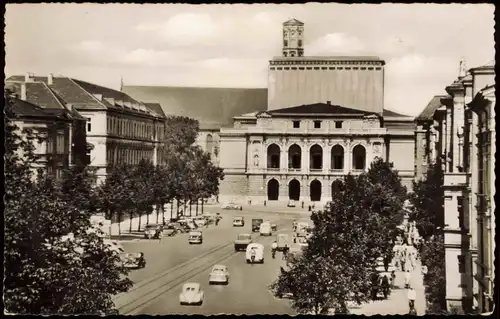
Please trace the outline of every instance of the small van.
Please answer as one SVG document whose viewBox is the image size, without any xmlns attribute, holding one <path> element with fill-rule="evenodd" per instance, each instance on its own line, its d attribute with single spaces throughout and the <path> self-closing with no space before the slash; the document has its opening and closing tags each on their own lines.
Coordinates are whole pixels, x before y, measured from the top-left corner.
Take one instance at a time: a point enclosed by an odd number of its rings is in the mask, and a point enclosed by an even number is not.
<svg viewBox="0 0 500 319">
<path fill-rule="evenodd" d="M 267 222 L 260 224 L 260 226 L 259 231 L 260 235 L 265 236 L 271 236 L 272 234 L 271 224 Z"/>
</svg>

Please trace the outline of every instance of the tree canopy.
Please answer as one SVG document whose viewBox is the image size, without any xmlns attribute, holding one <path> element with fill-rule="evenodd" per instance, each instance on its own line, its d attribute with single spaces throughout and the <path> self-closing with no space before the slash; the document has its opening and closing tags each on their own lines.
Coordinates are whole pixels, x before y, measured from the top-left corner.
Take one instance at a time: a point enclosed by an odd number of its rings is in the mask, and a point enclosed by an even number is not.
<svg viewBox="0 0 500 319">
<path fill-rule="evenodd" d="M 324 210 L 312 212 L 311 219 L 314 224 L 311 236 L 308 240 L 308 245 L 298 259 L 291 266 L 290 270 L 281 274 L 272 287 L 275 294 L 279 296 L 285 293 L 290 293 L 293 307 L 300 313 L 326 314 L 332 308 L 338 313 L 348 313 L 348 303 L 362 304 L 370 299 L 370 277 L 373 273 L 377 258 L 382 257 L 391 252 L 394 244 L 392 236 L 402 220 L 401 211 L 406 195 L 406 189 L 402 184 L 397 171 L 392 169 L 392 164 L 377 159 L 372 165 L 369 171 L 356 177 L 351 175 L 345 176 L 338 191 L 332 193 L 332 199 Z"/>
<path fill-rule="evenodd" d="M 89 232 L 92 203 L 82 203 L 83 195 L 93 193 L 81 170 L 68 173 L 63 181 L 56 181 L 41 169 L 36 177 L 33 169 L 36 158 L 33 152 L 34 133 L 27 130 L 20 131 L 13 121 L 16 117 L 11 111 L 13 101 L 9 94 L 4 94 L 6 111 L 5 126 L 6 130 L 5 177 L 4 244 L 4 304 L 7 312 L 21 314 L 105 314 L 113 311 L 114 306 L 111 298 L 115 293 L 127 291 L 131 284 L 130 280 L 126 279 L 127 270 L 121 266 L 118 256 L 109 250 L 101 238 L 94 233 Z M 78 200 L 71 198 L 71 194 L 78 196 Z"/>
</svg>

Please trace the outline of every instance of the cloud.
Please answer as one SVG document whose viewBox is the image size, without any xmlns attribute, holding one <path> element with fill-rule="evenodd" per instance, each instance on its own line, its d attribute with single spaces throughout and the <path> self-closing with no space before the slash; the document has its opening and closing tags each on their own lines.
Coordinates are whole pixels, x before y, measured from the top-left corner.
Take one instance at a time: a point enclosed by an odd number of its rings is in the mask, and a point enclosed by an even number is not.
<svg viewBox="0 0 500 319">
<path fill-rule="evenodd" d="M 349 54 L 360 53 L 365 49 L 365 45 L 357 38 L 343 33 L 330 33 L 315 40 L 311 43 L 305 46 L 306 55 L 328 55 Z"/>
</svg>

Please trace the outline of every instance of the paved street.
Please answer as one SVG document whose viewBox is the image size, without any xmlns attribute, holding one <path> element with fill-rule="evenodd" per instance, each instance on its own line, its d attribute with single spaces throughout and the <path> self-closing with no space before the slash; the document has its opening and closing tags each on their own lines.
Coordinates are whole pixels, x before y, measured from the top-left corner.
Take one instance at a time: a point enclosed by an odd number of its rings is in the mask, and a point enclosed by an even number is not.
<svg viewBox="0 0 500 319">
<path fill-rule="evenodd" d="M 293 217 L 281 216 L 271 213 L 251 213 L 243 211 L 221 211 L 223 218 L 219 226 L 212 225 L 203 230 L 204 240 L 202 245 L 188 245 L 187 233 L 169 238 L 163 238 L 161 242 L 157 240 L 140 240 L 136 242 L 123 242 L 126 251 L 144 251 L 147 261 L 146 268 L 132 271 L 129 276 L 135 284 L 131 291 L 116 298 L 115 303 L 122 314 L 215 314 L 222 313 L 255 314 L 263 313 L 276 314 L 295 314 L 287 301 L 275 299 L 269 291 L 268 286 L 278 277 L 280 261 L 271 259 L 270 245 L 275 237 L 262 237 L 255 233 L 254 241 L 264 244 L 266 248 L 264 264 L 247 265 L 245 261 L 244 252 L 234 252 L 233 242 L 238 233 L 250 232 L 252 216 L 271 220 L 278 224 L 278 232 L 285 232 L 290 234 Z M 180 306 L 178 298 L 182 285 L 187 282 L 197 282 L 201 284 L 205 292 L 204 304 L 200 307 Z M 230 269 L 230 284 L 226 286 L 208 286 L 208 277 L 211 267 L 216 264 L 224 264 Z M 245 228 L 232 227 L 232 216 L 246 216 Z"/>
</svg>

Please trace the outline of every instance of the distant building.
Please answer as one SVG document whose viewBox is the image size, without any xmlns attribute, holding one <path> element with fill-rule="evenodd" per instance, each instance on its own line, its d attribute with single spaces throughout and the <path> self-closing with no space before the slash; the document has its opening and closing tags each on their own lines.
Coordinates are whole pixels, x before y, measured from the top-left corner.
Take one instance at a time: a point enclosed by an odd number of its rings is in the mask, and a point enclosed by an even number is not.
<svg viewBox="0 0 500 319">
<path fill-rule="evenodd" d="M 161 108 L 155 103 L 146 104 L 136 100 L 122 92 L 83 81 L 61 76 L 50 75 L 45 77 L 26 75 L 26 77 L 20 76 L 12 76 L 6 80 L 8 84 L 19 91 L 24 87 L 42 87 L 56 99 L 62 108 L 76 110 L 86 121 L 86 137 L 88 142 L 93 147 L 89 154 L 90 158 L 90 165 L 97 168 L 97 174 L 100 181 L 104 180 L 110 167 L 119 163 L 138 164 L 141 159 L 147 159 L 157 164 L 162 162 L 161 154 L 158 150 L 164 137 L 165 116 Z M 45 105 L 49 102 L 35 93 L 32 98 L 39 104 Z"/>
<path fill-rule="evenodd" d="M 140 86 L 124 86 L 123 90 L 137 99 L 159 101 L 167 114 L 184 115 L 199 120 L 201 128 L 197 143 L 212 154 L 212 159 L 224 169 L 225 177 L 220 186 L 220 200 L 226 200 L 254 198 L 257 202 L 272 201 L 302 200 L 307 202 L 328 201 L 334 191 L 335 181 L 348 173 L 357 174 L 368 169 L 374 157 L 379 156 L 393 162 L 400 174 L 404 184 L 410 188 L 414 173 L 414 118 L 383 109 L 384 75 L 384 61 L 376 57 L 305 57 L 303 48 L 304 23 L 292 19 L 283 23 L 282 56 L 273 58 L 269 64 L 268 88 L 254 89 L 198 88 Z"/>
<path fill-rule="evenodd" d="M 465 65 L 461 60 L 459 78 L 446 88 L 447 95 L 435 96 L 417 119 L 416 145 L 427 145 L 420 151 L 416 153 L 417 177 L 424 177 L 424 164 L 433 162 L 441 166 L 444 172 L 445 206 L 445 221 L 446 277 L 446 298 L 449 305 L 461 305 L 467 311 L 475 307 L 479 313 L 492 311 L 493 299 L 494 266 L 493 262 L 494 250 L 494 214 L 495 206 L 493 198 L 495 191 L 494 181 L 495 127 L 494 119 L 495 113 L 494 63 L 471 69 L 466 74 Z M 424 152 L 430 155 L 423 159 Z"/>
<path fill-rule="evenodd" d="M 34 152 L 37 157 L 37 161 L 33 168 L 46 168 L 48 173 L 56 178 L 60 178 L 64 169 L 72 165 L 88 165 L 85 119 L 76 110 L 66 107 L 62 101 L 43 83 L 28 82 L 22 83 L 6 82 L 6 88 L 11 90 L 14 94 L 12 109 L 13 121 L 19 128 L 21 134 L 23 129 L 30 129 L 36 137 L 34 141 Z"/>
</svg>

